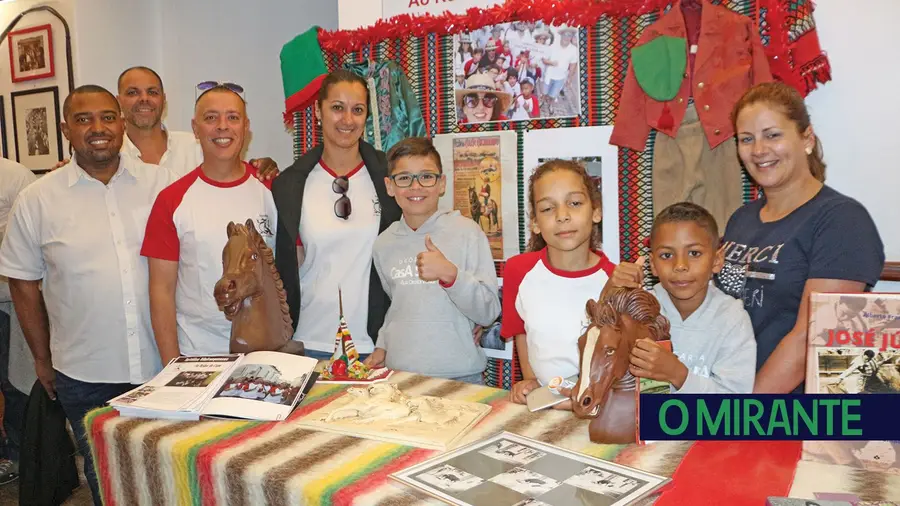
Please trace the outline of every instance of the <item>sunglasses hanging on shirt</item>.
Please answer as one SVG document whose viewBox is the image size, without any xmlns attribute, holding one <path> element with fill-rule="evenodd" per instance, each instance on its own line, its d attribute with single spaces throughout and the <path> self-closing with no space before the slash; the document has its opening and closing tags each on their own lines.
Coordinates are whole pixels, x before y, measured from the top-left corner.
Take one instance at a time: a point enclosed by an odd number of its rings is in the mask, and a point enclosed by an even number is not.
<svg viewBox="0 0 900 506">
<path fill-rule="evenodd" d="M 332 186 L 332 191 L 340 196 L 334 205 L 334 212 L 337 217 L 344 220 L 348 219 L 351 213 L 351 202 L 349 198 L 346 194 L 349 188 L 349 180 L 345 175 L 334 179 Z"/>
</svg>

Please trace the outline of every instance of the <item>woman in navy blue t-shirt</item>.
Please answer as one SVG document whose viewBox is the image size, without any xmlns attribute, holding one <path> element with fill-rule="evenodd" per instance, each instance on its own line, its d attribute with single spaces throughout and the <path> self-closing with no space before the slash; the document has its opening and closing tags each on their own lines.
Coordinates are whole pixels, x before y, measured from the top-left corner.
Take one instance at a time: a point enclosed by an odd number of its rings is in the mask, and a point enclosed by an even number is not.
<svg viewBox="0 0 900 506">
<path fill-rule="evenodd" d="M 753 86 L 736 104 L 733 115 L 739 155 L 749 173 L 764 191 L 764 196 L 739 208 L 728 222 L 724 238 L 725 269 L 718 279 L 722 290 L 742 299 L 751 318 L 757 341 L 757 373 L 754 391 L 765 393 L 802 392 L 805 372 L 809 293 L 814 292 L 860 292 L 868 290 L 878 281 L 885 261 L 883 245 L 873 220 L 860 203 L 824 185 L 825 171 L 821 146 L 812 129 L 808 112 L 801 95 L 787 84 L 772 82 Z"/>
</svg>

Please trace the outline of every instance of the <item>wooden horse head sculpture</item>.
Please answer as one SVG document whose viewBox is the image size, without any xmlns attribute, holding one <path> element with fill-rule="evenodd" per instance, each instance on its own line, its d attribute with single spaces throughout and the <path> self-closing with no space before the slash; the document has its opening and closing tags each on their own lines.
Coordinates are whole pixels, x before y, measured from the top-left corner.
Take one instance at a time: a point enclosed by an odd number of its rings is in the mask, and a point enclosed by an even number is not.
<svg viewBox="0 0 900 506">
<path fill-rule="evenodd" d="M 219 309 L 231 323 L 230 353 L 247 353 L 255 351 L 280 351 L 296 354 L 303 354 L 302 343 L 292 341 L 293 329 L 282 281 L 275 267 L 273 253 L 256 229 L 252 219 L 248 219 L 243 225 L 230 222 L 227 227 L 228 241 L 223 250 L 223 277 L 215 284 L 214 295 Z"/>
<path fill-rule="evenodd" d="M 582 418 L 594 418 L 589 427 L 590 438 L 592 442 L 621 444 L 636 442 L 635 395 L 636 379 L 629 371 L 630 355 L 637 339 L 648 338 L 655 341 L 669 339 L 670 324 L 666 318 L 660 314 L 660 305 L 652 293 L 639 289 L 616 288 L 607 293 L 600 302 L 589 300 L 585 306 L 591 322 L 587 330 L 578 340 L 580 356 L 580 376 L 571 393 L 574 414 Z"/>
</svg>

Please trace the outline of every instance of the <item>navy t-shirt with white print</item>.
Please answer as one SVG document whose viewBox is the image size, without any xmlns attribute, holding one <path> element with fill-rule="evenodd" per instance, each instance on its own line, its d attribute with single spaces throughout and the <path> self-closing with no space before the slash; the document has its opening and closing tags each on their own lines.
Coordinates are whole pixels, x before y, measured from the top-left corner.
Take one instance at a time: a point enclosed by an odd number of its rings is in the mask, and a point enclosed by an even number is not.
<svg viewBox="0 0 900 506">
<path fill-rule="evenodd" d="M 722 290 L 744 301 L 745 308 L 750 315 L 757 342 L 757 372 L 781 340 L 795 325 L 805 284 L 808 279 L 836 279 L 863 282 L 870 287 L 878 281 L 885 261 L 883 244 L 873 221 L 865 208 L 857 201 L 841 194 L 826 185 L 817 195 L 784 218 L 774 222 L 762 223 L 759 214 L 766 201 L 763 197 L 738 209 L 729 220 L 724 237 L 726 267 L 718 280 Z M 724 273 L 731 273 L 730 280 L 725 278 Z"/>
</svg>

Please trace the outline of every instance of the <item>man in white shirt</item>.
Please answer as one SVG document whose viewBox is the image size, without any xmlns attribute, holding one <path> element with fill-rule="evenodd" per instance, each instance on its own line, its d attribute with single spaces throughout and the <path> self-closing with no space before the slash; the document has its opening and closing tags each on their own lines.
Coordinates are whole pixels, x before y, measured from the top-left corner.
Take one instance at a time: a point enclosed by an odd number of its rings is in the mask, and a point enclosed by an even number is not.
<svg viewBox="0 0 900 506">
<path fill-rule="evenodd" d="M 553 47 L 549 58 L 544 58 L 543 62 L 547 65 L 546 70 L 547 94 L 555 103 L 569 78 L 575 79 L 579 55 L 577 46 L 574 42 L 577 29 L 569 27 L 563 27 L 559 29 L 560 42 L 558 46 Z"/>
<path fill-rule="evenodd" d="M 252 217 L 259 233 L 270 247 L 274 247 L 277 214 L 270 190 L 256 178 L 255 167 L 242 161 L 241 153 L 250 128 L 244 100 L 236 91 L 224 86 L 217 86 L 203 93 L 197 100 L 192 125 L 203 150 L 203 159 L 200 166 L 161 192 L 154 204 L 148 223 L 141 254 L 149 258 L 151 310 L 153 330 L 163 363 L 181 355 L 202 355 L 228 353 L 231 324 L 217 305 L 212 292 L 222 274 L 222 253 L 227 241 L 226 229 L 229 222 L 243 223 Z"/>
<path fill-rule="evenodd" d="M 127 69 L 120 74 L 117 84 L 118 94 L 117 98 L 120 104 L 124 115 L 126 131 L 121 153 L 133 161 L 166 168 L 179 178 L 194 170 L 202 160 L 202 151 L 193 132 L 169 131 L 162 122 L 162 116 L 166 103 L 165 91 L 160 76 L 153 70 L 147 67 L 139 66 Z M 277 176 L 279 172 L 276 163 L 270 158 L 250 159 L 251 164 L 257 169 L 261 179 L 271 179 Z M 69 160 L 65 160 L 57 166 L 63 166 Z"/>
<path fill-rule="evenodd" d="M 62 131 L 75 150 L 74 161 L 34 182 L 20 193 L 10 216 L 6 237 L 0 247 L 0 274 L 8 277 L 15 308 L 35 360 L 36 374 L 51 398 L 58 398 L 74 431 L 85 462 L 85 472 L 96 504 L 100 505 L 100 494 L 82 419 L 88 411 L 104 405 L 110 399 L 153 377 L 161 368 L 150 328 L 146 262 L 138 255 L 147 215 L 157 194 L 173 180 L 170 172 L 139 165 L 129 166 L 120 154 L 125 126 L 117 100 L 108 90 L 92 84 L 75 89 L 64 101 Z"/>
<path fill-rule="evenodd" d="M 152 165 L 157 165 L 168 168 L 178 177 L 182 177 L 199 166 L 202 159 L 202 151 L 193 132 L 180 132 L 167 130 L 162 122 L 162 114 L 166 104 L 166 99 L 163 84 L 159 75 L 149 67 L 138 66 L 127 69 L 120 74 L 118 81 L 118 99 L 125 117 L 126 133 L 122 151 L 130 157 Z M 276 177 L 278 173 L 277 165 L 270 157 L 249 160 L 264 180 Z"/>
<path fill-rule="evenodd" d="M 0 387 L 4 396 L 5 406 L 3 425 L 7 435 L 6 442 L 2 446 L 3 454 L 0 460 L 0 485 L 13 481 L 18 477 L 18 469 L 20 436 L 28 390 L 20 391 L 11 377 L 10 366 L 16 367 L 27 361 L 31 357 L 22 355 L 23 348 L 20 340 L 24 339 L 17 319 L 11 318 L 12 308 L 8 284 L 6 277 L 0 277 Z M 0 158 L 0 244 L 6 231 L 9 214 L 14 202 L 21 190 L 37 179 L 33 172 L 24 166 L 11 160 Z"/>
</svg>

